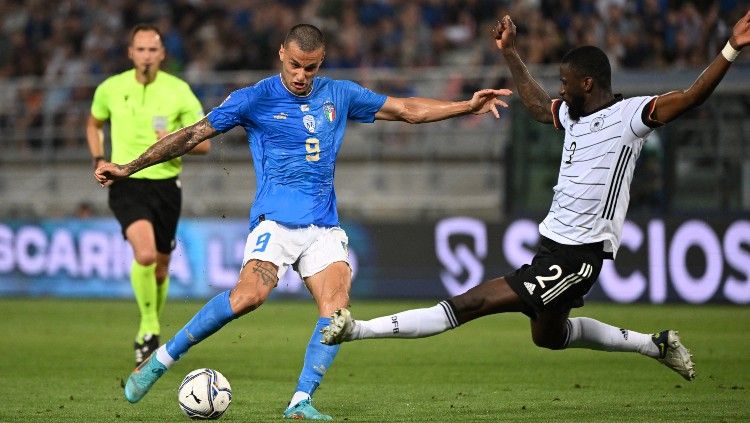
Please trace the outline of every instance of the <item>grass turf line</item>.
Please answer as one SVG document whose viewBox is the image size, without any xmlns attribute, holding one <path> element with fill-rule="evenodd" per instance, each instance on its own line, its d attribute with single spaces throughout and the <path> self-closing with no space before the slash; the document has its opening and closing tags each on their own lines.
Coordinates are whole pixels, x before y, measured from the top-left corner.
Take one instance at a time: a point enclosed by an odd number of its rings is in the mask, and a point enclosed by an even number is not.
<svg viewBox="0 0 750 423">
<path fill-rule="evenodd" d="M 698 378 L 690 384 L 653 360 L 633 354 L 578 350 L 546 351 L 532 345 L 526 317 L 516 314 L 490 316 L 436 337 L 416 340 L 371 340 L 345 344 L 315 397 L 316 407 L 343 422 L 436 422 L 545 421 L 568 422 L 597 421 L 638 421 L 721 422 L 750 421 L 750 308 L 737 306 L 639 305 L 590 304 L 573 312 L 646 333 L 666 328 L 677 328 L 696 359 Z M 195 368 L 212 366 L 228 377 L 233 389 L 233 403 L 222 421 L 279 421 L 294 388 L 306 346 L 315 323 L 316 309 L 311 302 L 271 301 L 253 313 L 229 324 L 225 329 L 194 348 L 162 378 L 140 404 L 130 405 L 123 397 L 121 383 L 133 366 L 132 339 L 137 328 L 137 309 L 132 301 L 36 299 L 0 299 L 0 331 L 0 395 L 6 402 L 0 409 L 0 422 L 75 422 L 187 421 L 177 406 L 176 389 L 183 376 Z M 171 300 L 162 319 L 163 341 L 185 323 L 203 303 Z M 355 317 L 364 319 L 432 303 L 355 301 L 352 308 Z"/>
</svg>

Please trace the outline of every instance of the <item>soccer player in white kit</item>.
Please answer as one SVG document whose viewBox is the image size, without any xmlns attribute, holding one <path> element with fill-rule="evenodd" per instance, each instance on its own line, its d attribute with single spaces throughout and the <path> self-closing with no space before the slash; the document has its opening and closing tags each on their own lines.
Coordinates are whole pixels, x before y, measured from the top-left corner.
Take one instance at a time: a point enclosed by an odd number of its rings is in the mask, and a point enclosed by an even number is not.
<svg viewBox="0 0 750 423">
<path fill-rule="evenodd" d="M 331 324 L 324 329 L 323 342 L 333 343 L 372 338 L 417 338 L 435 335 L 482 316 L 505 312 L 522 312 L 530 317 L 532 339 L 537 346 L 555 350 L 570 348 L 636 352 L 656 359 L 688 380 L 694 380 L 695 372 L 691 354 L 682 344 L 676 331 L 666 330 L 652 335 L 619 328 L 587 317 L 569 317 L 570 309 L 583 306 L 583 297 L 596 281 L 604 259 L 613 259 L 617 252 L 629 200 L 629 189 L 637 158 L 648 135 L 657 127 L 672 121 L 686 111 L 702 103 L 712 93 L 744 46 L 750 43 L 750 10 L 735 25 L 730 39 L 722 51 L 688 89 L 655 96 L 624 98 L 611 92 L 611 66 L 604 52 L 593 46 L 578 47 L 566 54 L 560 65 L 560 99 L 552 100 L 538 82 L 533 79 L 515 49 L 516 28 L 508 15 L 498 22 L 495 32 L 496 43 L 506 60 L 524 105 L 537 121 L 550 124 L 565 132 L 559 175 L 549 213 L 539 226 L 541 241 L 533 261 L 510 274 L 484 282 L 462 294 L 441 302 L 430 308 L 410 310 L 365 321 L 353 320 L 347 308 L 334 311 Z"/>
</svg>

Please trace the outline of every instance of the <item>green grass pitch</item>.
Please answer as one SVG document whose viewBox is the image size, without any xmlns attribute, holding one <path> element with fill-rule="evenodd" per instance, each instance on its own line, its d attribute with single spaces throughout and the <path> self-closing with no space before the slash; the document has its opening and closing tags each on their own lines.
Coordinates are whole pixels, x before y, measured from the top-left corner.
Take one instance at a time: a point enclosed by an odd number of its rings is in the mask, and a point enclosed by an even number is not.
<svg viewBox="0 0 750 423">
<path fill-rule="evenodd" d="M 583 350 L 549 351 L 536 348 L 530 341 L 527 318 L 516 314 L 490 316 L 434 338 L 415 340 L 371 340 L 345 344 L 315 397 L 317 407 L 342 422 L 570 422 L 621 421 L 728 422 L 750 421 L 750 307 L 728 306 L 662 306 L 590 304 L 573 312 L 645 332 L 666 328 L 679 328 L 684 342 L 696 356 L 698 378 L 690 384 L 653 360 L 629 353 L 609 353 Z M 317 313 L 312 302 L 271 301 L 253 313 L 229 324 L 225 329 L 194 348 L 158 382 L 142 402 L 131 406 L 124 398 L 121 385 L 132 366 L 132 337 L 136 328 L 137 310 L 132 301 L 31 299 L 1 299 L 0 304 L 0 399 L 0 422 L 188 422 L 177 407 L 176 388 L 184 375 L 195 368 L 210 367 L 221 371 L 232 383 L 234 402 L 221 420 L 237 422 L 278 421 L 294 389 L 301 362 Z M 203 303 L 171 300 L 162 318 L 164 335 L 171 336 Z M 431 303 L 354 301 L 352 309 L 357 318 L 369 318 Z"/>
</svg>

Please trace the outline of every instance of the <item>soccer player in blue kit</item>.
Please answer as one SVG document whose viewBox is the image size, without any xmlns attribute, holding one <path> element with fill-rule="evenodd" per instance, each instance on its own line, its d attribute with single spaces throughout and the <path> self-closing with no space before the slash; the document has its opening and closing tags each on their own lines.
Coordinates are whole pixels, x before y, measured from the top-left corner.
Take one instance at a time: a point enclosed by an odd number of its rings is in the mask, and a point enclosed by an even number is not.
<svg viewBox="0 0 750 423">
<path fill-rule="evenodd" d="M 323 61 L 325 48 L 322 32 L 312 25 L 300 24 L 291 29 L 280 48 L 281 73 L 230 94 L 225 101 L 197 123 L 165 136 L 136 159 L 124 165 L 106 163 L 96 170 L 95 177 L 104 186 L 146 167 L 183 155 L 203 141 L 239 125 L 246 130 L 251 147 L 257 182 L 257 190 L 250 217 L 250 233 L 246 242 L 242 267 L 236 287 L 214 297 L 171 339 L 130 374 L 125 387 L 125 396 L 130 403 L 138 402 L 165 371 L 173 365 L 191 347 L 214 333 L 230 321 L 259 307 L 267 298 L 287 269 L 292 266 L 299 272 L 318 306 L 319 317 L 308 345 L 297 387 L 283 416 L 290 419 L 333 420 L 313 407 L 311 397 L 334 360 L 340 346 L 321 344 L 321 330 L 329 324 L 333 311 L 348 306 L 351 281 L 346 234 L 339 226 L 334 188 L 335 159 L 343 141 L 347 120 L 368 123 L 378 120 L 403 121 L 411 123 L 433 122 L 461 115 L 492 113 L 499 118 L 498 106 L 508 107 L 499 97 L 512 94 L 509 90 L 480 89 L 467 101 L 445 101 L 422 98 L 394 98 L 375 93 L 351 81 L 339 81 L 316 76 Z"/>
</svg>

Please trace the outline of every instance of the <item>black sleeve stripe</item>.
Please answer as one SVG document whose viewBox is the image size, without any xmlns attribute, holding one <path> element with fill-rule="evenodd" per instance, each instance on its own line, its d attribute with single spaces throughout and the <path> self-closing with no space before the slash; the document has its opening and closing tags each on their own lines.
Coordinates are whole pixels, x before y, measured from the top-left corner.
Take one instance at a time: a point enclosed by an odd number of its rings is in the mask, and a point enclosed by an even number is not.
<svg viewBox="0 0 750 423">
<path fill-rule="evenodd" d="M 641 136 L 638 132 L 637 133 L 633 127 L 633 120 L 635 119 L 635 115 L 632 117 L 631 117 L 629 126 L 632 133 L 637 137 L 641 137 L 642 135 Z M 644 105 L 648 99 L 644 99 L 640 105 L 638 107 L 639 109 L 643 107 L 645 109 Z"/>
<path fill-rule="evenodd" d="M 656 101 L 658 97 L 654 97 L 642 110 L 641 118 L 643 123 L 647 126 L 653 129 L 659 127 L 664 124 L 653 119 L 652 115 L 655 108 Z"/>
<path fill-rule="evenodd" d="M 551 103 L 551 111 L 553 118 L 553 124 L 556 129 L 560 130 L 564 130 L 560 120 L 559 113 L 560 108 L 563 102 L 559 99 L 554 99 Z"/>
</svg>

